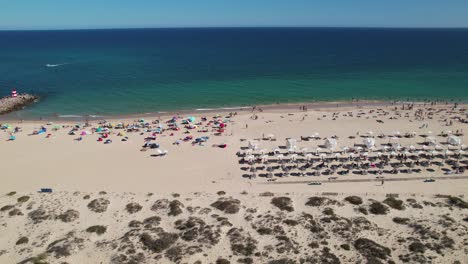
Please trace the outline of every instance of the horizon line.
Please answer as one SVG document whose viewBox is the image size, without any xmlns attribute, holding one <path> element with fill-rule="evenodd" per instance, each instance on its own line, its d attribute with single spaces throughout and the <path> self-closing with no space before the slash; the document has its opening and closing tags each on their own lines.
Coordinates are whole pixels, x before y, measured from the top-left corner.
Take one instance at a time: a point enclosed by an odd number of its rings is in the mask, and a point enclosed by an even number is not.
<svg viewBox="0 0 468 264">
<path fill-rule="evenodd" d="M 121 30 L 144 29 L 242 29 L 240 28 L 247 29 L 270 28 L 272 29 L 279 28 L 301 28 L 308 29 L 306 28 L 329 29 L 468 29 L 468 26 L 452 27 L 417 27 L 383 26 L 167 26 L 161 27 L 119 27 L 85 28 L 56 28 L 20 29 L 4 29 L 0 28 L 0 31 L 74 31 L 97 30 Z"/>
</svg>

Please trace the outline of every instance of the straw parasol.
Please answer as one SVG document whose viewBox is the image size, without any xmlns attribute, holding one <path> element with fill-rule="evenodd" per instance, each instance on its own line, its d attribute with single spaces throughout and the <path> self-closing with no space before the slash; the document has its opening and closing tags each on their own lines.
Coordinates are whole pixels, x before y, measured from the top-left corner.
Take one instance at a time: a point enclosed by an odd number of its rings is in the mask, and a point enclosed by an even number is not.
<svg viewBox="0 0 468 264">
<path fill-rule="evenodd" d="M 316 154 L 318 154 L 322 149 L 318 147 L 316 149 Z"/>
<path fill-rule="evenodd" d="M 298 155 L 296 154 L 292 154 L 290 157 L 292 161 L 295 161 L 297 159 Z"/>
<path fill-rule="evenodd" d="M 246 157 L 245 160 L 249 162 L 253 162 L 251 161 L 255 160 L 255 157 L 252 155 L 250 155 Z"/>
<path fill-rule="evenodd" d="M 343 149 L 342 149 L 345 154 L 349 149 L 349 147 L 343 147 Z"/>
</svg>

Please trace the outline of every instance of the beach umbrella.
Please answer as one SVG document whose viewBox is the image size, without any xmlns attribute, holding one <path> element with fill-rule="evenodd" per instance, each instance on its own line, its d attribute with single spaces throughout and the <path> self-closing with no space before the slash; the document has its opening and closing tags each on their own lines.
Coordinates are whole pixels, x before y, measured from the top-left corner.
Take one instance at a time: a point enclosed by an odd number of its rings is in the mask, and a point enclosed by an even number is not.
<svg viewBox="0 0 468 264">
<path fill-rule="evenodd" d="M 313 155 L 311 154 L 306 154 L 305 157 L 307 161 L 310 161 L 313 157 Z"/>
<path fill-rule="evenodd" d="M 369 149 L 373 147 L 374 147 L 375 143 L 375 139 L 373 138 L 365 138 L 363 141 L 364 145 Z"/>
<path fill-rule="evenodd" d="M 315 138 L 319 137 L 319 133 L 318 132 L 314 132 L 310 137 L 311 138 Z"/>
<path fill-rule="evenodd" d="M 290 156 L 291 160 L 295 161 L 296 160 L 298 155 L 297 154 L 293 154 Z"/>
<path fill-rule="evenodd" d="M 429 153 L 432 154 L 434 157 L 434 155 L 438 155 L 440 153 L 438 151 L 434 150 Z"/>
<path fill-rule="evenodd" d="M 345 154 L 349 149 L 349 147 L 345 147 L 342 149 Z"/>
<path fill-rule="evenodd" d="M 364 149 L 362 147 L 358 146 L 356 149 L 356 151 L 360 152 Z"/>
<path fill-rule="evenodd" d="M 316 150 L 317 155 L 322 149 L 318 147 L 317 146 Z"/>
<path fill-rule="evenodd" d="M 324 153 L 322 153 L 318 156 L 322 159 L 324 159 L 326 156 L 326 154 Z"/>
<path fill-rule="evenodd" d="M 436 145 L 435 148 L 437 150 L 441 150 L 444 148 L 442 146 L 438 145 Z"/>
<path fill-rule="evenodd" d="M 398 154 L 394 151 L 393 151 L 389 154 L 392 156 L 396 156 Z"/>
<path fill-rule="evenodd" d="M 275 153 L 279 153 L 281 150 L 278 148 L 276 148 L 272 151 Z"/>
<path fill-rule="evenodd" d="M 252 155 L 253 152 L 252 149 L 249 149 L 245 151 L 245 155 Z"/>
<path fill-rule="evenodd" d="M 262 149 L 258 151 L 259 154 L 263 154 L 267 153 L 267 150 L 266 149 Z"/>
<path fill-rule="evenodd" d="M 334 156 L 336 158 L 338 158 L 342 155 L 339 153 L 335 153 Z"/>
<path fill-rule="evenodd" d="M 426 153 L 423 151 L 418 151 L 417 154 L 421 156 L 421 155 L 425 155 Z"/>
<path fill-rule="evenodd" d="M 463 144 L 459 146 L 461 147 L 460 148 L 463 150 L 464 150 L 468 147 L 467 146 Z"/>
<path fill-rule="evenodd" d="M 361 155 L 366 156 L 370 155 L 369 154 L 368 152 L 365 152 Z"/>
<path fill-rule="evenodd" d="M 259 142 L 255 140 L 249 140 L 248 145 L 249 149 L 256 150 L 259 148 Z"/>
<path fill-rule="evenodd" d="M 393 134 L 393 135 L 399 137 L 397 136 L 401 136 L 401 135 L 400 131 L 395 131 Z"/>
<path fill-rule="evenodd" d="M 284 157 L 282 154 L 280 154 L 276 156 L 277 159 L 281 161 Z"/>
<path fill-rule="evenodd" d="M 262 162 L 266 162 L 268 160 L 268 156 L 266 155 L 262 155 L 261 158 Z"/>
<path fill-rule="evenodd" d="M 356 155 L 353 153 L 349 153 L 348 156 L 350 158 L 355 158 Z"/>
<path fill-rule="evenodd" d="M 411 145 L 409 147 L 410 150 L 415 150 L 416 149 L 415 146 Z"/>
<path fill-rule="evenodd" d="M 305 154 L 308 152 L 308 148 L 302 148 L 301 151 L 304 155 Z"/>
</svg>

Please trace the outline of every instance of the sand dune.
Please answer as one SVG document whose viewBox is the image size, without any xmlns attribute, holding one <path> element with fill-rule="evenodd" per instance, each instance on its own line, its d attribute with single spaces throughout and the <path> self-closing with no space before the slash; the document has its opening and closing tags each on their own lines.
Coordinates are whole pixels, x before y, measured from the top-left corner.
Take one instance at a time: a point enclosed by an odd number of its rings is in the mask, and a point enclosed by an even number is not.
<svg viewBox="0 0 468 264">
<path fill-rule="evenodd" d="M 467 203 L 453 197 L 436 197 L 429 195 L 405 196 L 390 198 L 384 195 L 360 196 L 321 196 L 293 193 L 286 194 L 233 192 L 175 194 L 171 195 L 120 193 L 57 192 L 53 194 L 21 193 L 0 197 L 1 204 L 13 206 L 0 212 L 1 250 L 0 259 L 2 263 L 179 263 L 400 263 L 464 263 L 466 259 L 466 241 L 468 229 L 466 215 Z"/>
</svg>

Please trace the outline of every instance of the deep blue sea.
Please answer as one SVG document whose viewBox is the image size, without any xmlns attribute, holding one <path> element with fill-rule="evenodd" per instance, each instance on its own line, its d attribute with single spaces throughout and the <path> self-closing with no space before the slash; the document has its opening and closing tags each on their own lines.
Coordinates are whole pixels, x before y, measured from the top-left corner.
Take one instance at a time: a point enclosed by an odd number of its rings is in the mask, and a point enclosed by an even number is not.
<svg viewBox="0 0 468 264">
<path fill-rule="evenodd" d="M 14 86 L 21 92 L 32 92 L 43 96 L 39 103 L 19 113 L 23 116 L 77 115 L 88 114 L 127 114 L 189 109 L 229 107 L 258 104 L 345 100 L 353 98 L 366 99 L 401 99 L 420 100 L 428 98 L 468 100 L 468 29 L 373 29 L 327 28 L 201 28 L 197 29 L 131 29 L 109 30 L 31 31 L 0 31 L 0 95 L 7 95 Z"/>
</svg>

